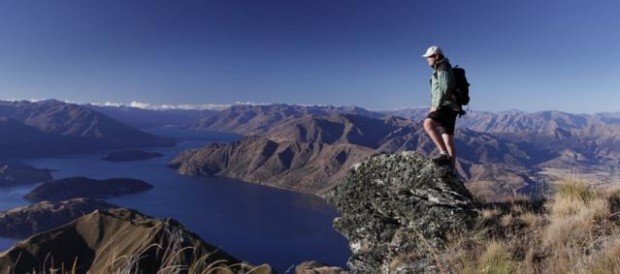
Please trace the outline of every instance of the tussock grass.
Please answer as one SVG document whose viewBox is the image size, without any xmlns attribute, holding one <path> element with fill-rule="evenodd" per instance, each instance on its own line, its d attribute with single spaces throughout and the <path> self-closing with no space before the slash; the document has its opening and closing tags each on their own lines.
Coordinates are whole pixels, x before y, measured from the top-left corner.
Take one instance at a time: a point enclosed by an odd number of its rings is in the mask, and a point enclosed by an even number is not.
<svg viewBox="0 0 620 274">
<path fill-rule="evenodd" d="M 250 274 L 263 274 L 272 273 L 271 268 L 266 265 L 254 266 L 244 263 L 228 264 L 227 260 L 217 260 L 207 264 L 206 262 L 211 254 L 206 254 L 187 264 L 163 266 L 155 273 L 160 274 L 197 273 L 204 274 L 233 274 L 237 273 Z M 138 263 L 144 256 L 134 255 L 136 256 L 121 256 L 110 262 L 102 273 L 128 274 L 139 273 L 146 273 L 138 268 Z M 76 270 L 76 263 L 68 267 L 63 264 L 56 266 L 52 261 L 47 267 L 33 268 L 31 274 L 74 274 L 83 272 Z"/>
<path fill-rule="evenodd" d="M 511 260 L 511 256 L 510 251 L 503 243 L 494 241 L 487 245 L 485 250 L 482 254 L 478 262 L 477 267 L 475 273 L 510 273 L 515 270 L 516 264 Z"/>
<path fill-rule="evenodd" d="M 517 195 L 502 202 L 481 204 L 479 221 L 475 229 L 449 244 L 443 256 L 449 264 L 450 272 L 459 273 L 620 273 L 620 188 L 594 188 L 587 182 L 575 180 L 565 180 L 554 185 L 555 194 L 545 200 L 533 200 Z"/>
<path fill-rule="evenodd" d="M 94 269 L 95 273 L 133 274 L 146 273 L 140 266 L 141 260 L 154 255 L 152 251 L 155 250 L 155 256 L 163 259 L 156 268 L 157 270 L 156 274 L 178 274 L 182 273 L 201 274 L 265 274 L 272 273 L 271 266 L 264 264 L 265 265 L 253 266 L 245 262 L 237 263 L 231 263 L 223 259 L 215 259 L 217 250 L 204 254 L 195 247 L 189 246 L 182 248 L 174 248 L 172 243 L 168 245 L 165 249 L 162 244 L 154 243 L 138 251 L 132 253 L 119 256 L 119 252 L 113 246 L 111 250 L 112 254 L 107 260 L 103 269 Z M 28 273 L 37 274 L 70 274 L 83 273 L 84 271 L 77 270 L 78 258 L 76 257 L 71 266 L 65 266 L 63 262 L 59 265 L 54 263 L 52 254 L 48 254 L 45 259 L 42 266 L 38 268 L 34 268 Z"/>
</svg>

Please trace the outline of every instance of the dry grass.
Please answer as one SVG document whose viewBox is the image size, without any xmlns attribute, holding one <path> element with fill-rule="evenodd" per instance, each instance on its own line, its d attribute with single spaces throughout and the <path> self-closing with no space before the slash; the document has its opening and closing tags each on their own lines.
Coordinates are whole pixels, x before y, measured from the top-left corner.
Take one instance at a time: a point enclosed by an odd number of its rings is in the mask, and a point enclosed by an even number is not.
<svg viewBox="0 0 620 274">
<path fill-rule="evenodd" d="M 271 269 L 268 265 L 254 266 L 244 263 L 229 264 L 226 260 L 219 260 L 209 263 L 206 262 L 210 254 L 207 254 L 186 265 L 173 265 L 160 268 L 157 274 L 197 273 L 204 274 L 232 274 L 236 273 L 251 274 L 263 274 L 272 273 Z M 122 256 L 111 262 L 103 273 L 127 274 L 138 273 L 144 273 L 137 266 L 142 256 Z M 56 267 L 52 261 L 51 266 L 38 268 L 45 270 L 32 269 L 32 274 L 70 274 L 81 273 L 81 271 L 76 271 L 76 266 L 75 264 L 68 268 L 63 264 Z"/>
<path fill-rule="evenodd" d="M 516 196 L 504 202 L 497 202 L 483 205 L 477 227 L 468 234 L 450 244 L 443 255 L 449 263 L 450 271 L 457 273 L 620 273 L 620 189 L 596 189 L 581 181 L 570 180 L 557 183 L 555 187 L 555 194 L 546 201 L 533 201 L 524 197 Z"/>
<path fill-rule="evenodd" d="M 156 249 L 157 254 L 162 255 L 165 260 L 161 261 L 161 265 L 157 267 L 157 274 L 177 274 L 181 273 L 202 274 L 265 274 L 272 273 L 272 268 L 268 265 L 253 266 L 247 263 L 231 263 L 224 259 L 216 260 L 212 258 L 217 251 L 205 254 L 196 251 L 197 249 L 193 247 L 187 247 L 180 249 L 173 249 L 170 244 L 165 250 L 160 244 L 151 244 L 142 250 L 127 255 L 117 256 L 116 250 L 112 249 L 113 254 L 105 264 L 104 269 L 95 271 L 95 272 L 121 274 L 146 273 L 140 267 L 140 261 L 147 256 L 151 249 Z M 32 269 L 32 274 L 70 274 L 83 273 L 83 271 L 77 271 L 76 268 L 78 258 L 76 258 L 71 266 L 67 267 L 63 264 L 56 266 L 50 253 L 41 267 Z M 188 263 L 178 263 L 186 261 L 188 253 L 190 251 L 190 257 Z M 48 265 L 48 257 L 51 260 Z"/>
</svg>

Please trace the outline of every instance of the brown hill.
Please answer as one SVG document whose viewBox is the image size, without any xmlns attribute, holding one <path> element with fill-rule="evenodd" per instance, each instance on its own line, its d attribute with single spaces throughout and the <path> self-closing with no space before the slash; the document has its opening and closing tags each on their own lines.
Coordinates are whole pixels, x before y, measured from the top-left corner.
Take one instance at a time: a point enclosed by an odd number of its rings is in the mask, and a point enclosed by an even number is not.
<svg viewBox="0 0 620 274">
<path fill-rule="evenodd" d="M 0 212 L 0 236 L 5 237 L 9 237 L 24 238 L 62 225 L 98 209 L 114 208 L 115 206 L 100 200 L 87 198 L 78 198 L 74 199 L 55 202 L 45 201 L 30 205 L 11 209 L 6 211 Z"/>
<path fill-rule="evenodd" d="M 600 117 L 596 115 L 582 114 L 574 114 L 557 111 L 544 111 L 531 113 L 520 111 L 507 111 L 498 113 L 488 112 L 471 112 L 458 122 L 462 126 L 480 132 L 510 132 L 514 133 L 527 132 L 547 133 L 552 132 L 557 129 L 569 130 L 583 128 L 589 125 L 598 124 L 605 124 L 604 120 Z"/>
<path fill-rule="evenodd" d="M 282 104 L 271 104 L 269 105 L 235 105 L 225 109 L 212 116 L 204 118 L 197 122 L 186 126 L 191 129 L 232 132 L 244 135 L 248 135 L 265 134 L 274 125 L 289 119 L 299 118 L 307 115 L 320 116 L 335 114 L 354 114 L 362 116 L 377 118 L 383 116 L 381 113 L 369 111 L 365 109 L 357 107 L 312 106 L 306 106 Z"/>
<path fill-rule="evenodd" d="M 223 251 L 203 241 L 196 235 L 188 231 L 179 223 L 172 219 L 158 220 L 135 211 L 126 209 L 110 209 L 108 210 L 98 210 L 61 227 L 33 236 L 19 243 L 0 255 L 0 267 L 4 273 L 22 273 L 31 272 L 35 269 L 43 271 L 53 268 L 75 269 L 75 273 L 155 273 L 164 268 L 175 273 L 190 273 L 206 271 L 208 265 L 212 263 L 216 266 L 228 266 L 241 262 Z M 255 273 L 270 273 L 270 267 L 265 265 Z M 241 266 L 230 266 L 238 270 Z"/>
<path fill-rule="evenodd" d="M 396 129 L 396 127 L 382 120 L 357 115 L 345 114 L 332 114 L 325 116 L 316 116 L 308 115 L 295 119 L 291 119 L 270 127 L 265 136 L 277 142 L 288 141 L 295 141 L 313 143 L 317 142 L 328 144 L 334 144 L 338 143 L 359 145 L 374 148 L 379 147 L 383 138 L 389 133 Z"/>
<path fill-rule="evenodd" d="M 281 105 L 237 106 L 224 110 L 194 128 L 199 129 L 230 131 L 248 135 L 255 134 L 263 136 L 273 142 L 272 147 L 264 147 L 248 139 L 230 146 L 245 153 L 220 154 L 229 148 L 206 148 L 186 163 L 179 157 L 173 161 L 173 166 L 182 167 L 181 174 L 203 174 L 227 176 L 248 181 L 280 186 L 292 185 L 296 181 L 303 181 L 304 187 L 286 187 L 311 193 L 319 188 L 309 187 L 310 178 L 328 178 L 332 183 L 324 183 L 320 189 L 330 186 L 339 180 L 342 173 L 321 174 L 320 169 L 333 170 L 334 155 L 320 154 L 325 159 L 312 161 L 312 170 L 301 180 L 298 173 L 290 174 L 286 165 L 274 160 L 264 162 L 263 168 L 245 170 L 243 166 L 234 167 L 236 163 L 248 163 L 261 158 L 262 151 L 277 148 L 278 152 L 295 155 L 295 149 L 286 150 L 291 141 L 302 147 L 314 143 L 313 152 L 318 144 L 329 145 L 348 144 L 350 151 L 364 148 L 365 152 L 359 153 L 366 156 L 378 153 L 394 153 L 402 151 L 416 151 L 428 155 L 434 151 L 435 147 L 422 129 L 421 122 L 428 112 L 427 108 L 408 109 L 379 113 L 358 109 L 353 112 L 361 115 L 348 114 L 345 109 Z M 499 196 L 509 195 L 518 190 L 530 190 L 534 184 L 547 181 L 549 172 L 542 171 L 552 168 L 564 170 L 579 167 L 599 176 L 605 176 L 619 164 L 620 152 L 620 127 L 617 113 L 597 114 L 573 114 L 556 111 L 548 111 L 529 113 L 518 111 L 508 111 L 499 113 L 470 111 L 467 115 L 459 119 L 456 137 L 458 156 L 457 170 L 470 186 L 480 185 L 480 189 L 488 189 L 491 183 Z M 389 115 L 409 115 L 412 119 L 403 118 Z M 233 162 L 233 158 L 244 158 Z M 213 167 L 218 171 L 210 172 Z M 321 163 L 329 163 L 321 167 Z"/>
<path fill-rule="evenodd" d="M 343 179 L 348 169 L 356 163 L 376 154 L 415 151 L 430 153 L 434 147 L 423 131 L 420 123 L 394 116 L 377 119 L 354 115 L 342 114 L 324 116 L 306 116 L 287 120 L 271 127 L 263 136 L 251 136 L 230 144 L 212 144 L 199 149 L 185 151 L 168 163 L 179 173 L 185 175 L 218 175 L 303 192 L 319 194 L 336 185 Z M 526 173 L 528 169 L 522 168 L 529 160 L 528 155 L 515 144 L 495 137 L 490 134 L 461 130 L 457 136 L 457 145 L 461 151 L 458 170 L 463 177 L 471 182 L 496 179 L 493 174 L 486 173 L 481 167 L 486 164 L 497 163 L 508 163 L 514 165 L 496 166 L 495 171 L 511 174 L 516 173 Z M 532 182 L 525 180 L 502 181 L 503 189 L 518 189 Z M 516 178 L 528 178 L 520 174 L 512 176 Z"/>
<path fill-rule="evenodd" d="M 370 148 L 353 144 L 330 144 L 318 142 L 312 143 L 308 142 L 286 141 L 278 143 L 262 136 L 251 136 L 230 144 L 210 144 L 200 149 L 196 149 L 183 152 L 170 161 L 169 166 L 177 169 L 178 173 L 184 175 L 216 175 L 240 179 L 246 181 L 303 192 L 314 193 L 321 193 L 335 184 L 343 177 L 351 166 L 373 154 L 374 150 Z"/>
</svg>

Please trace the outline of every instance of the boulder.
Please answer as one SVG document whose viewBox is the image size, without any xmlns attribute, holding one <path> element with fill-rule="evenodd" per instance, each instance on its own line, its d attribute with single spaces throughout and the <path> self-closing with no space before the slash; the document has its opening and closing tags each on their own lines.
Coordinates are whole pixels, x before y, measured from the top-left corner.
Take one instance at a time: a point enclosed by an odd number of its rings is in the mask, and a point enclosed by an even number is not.
<svg viewBox="0 0 620 274">
<path fill-rule="evenodd" d="M 405 152 L 400 154 L 375 156 L 366 161 L 356 164 L 348 173 L 344 181 L 327 194 L 328 202 L 334 206 L 341 216 L 335 219 L 333 227 L 348 239 L 352 254 L 347 263 L 353 273 L 433 273 L 442 271 L 442 263 L 439 255 L 450 237 L 465 231 L 473 225 L 477 215 L 472 202 L 472 197 L 459 178 L 446 167 L 438 167 L 429 159 L 417 153 Z"/>
</svg>

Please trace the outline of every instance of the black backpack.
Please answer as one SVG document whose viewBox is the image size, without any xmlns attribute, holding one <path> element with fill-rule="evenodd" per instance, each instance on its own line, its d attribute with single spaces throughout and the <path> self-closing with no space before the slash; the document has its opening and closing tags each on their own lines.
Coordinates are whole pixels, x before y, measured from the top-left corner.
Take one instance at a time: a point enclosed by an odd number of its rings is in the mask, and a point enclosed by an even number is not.
<svg viewBox="0 0 620 274">
<path fill-rule="evenodd" d="M 468 105 L 470 101 L 469 90 L 470 85 L 467 80 L 465 74 L 465 70 L 457 66 L 453 67 L 452 71 L 455 78 L 455 87 L 452 93 L 454 95 L 456 104 L 461 108 L 461 111 L 459 112 L 459 116 L 465 115 L 465 111 L 462 110 L 462 105 Z"/>
</svg>

